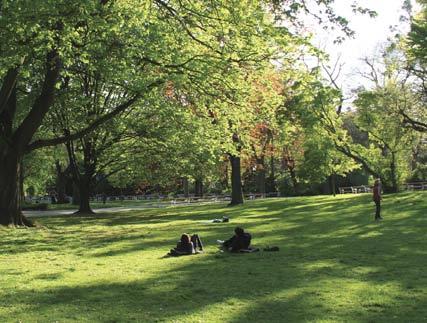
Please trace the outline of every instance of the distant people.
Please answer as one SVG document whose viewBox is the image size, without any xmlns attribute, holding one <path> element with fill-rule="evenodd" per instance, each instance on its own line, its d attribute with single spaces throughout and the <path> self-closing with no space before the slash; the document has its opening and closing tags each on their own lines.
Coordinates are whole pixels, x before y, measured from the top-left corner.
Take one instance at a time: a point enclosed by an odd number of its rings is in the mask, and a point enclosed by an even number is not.
<svg viewBox="0 0 427 323">
<path fill-rule="evenodd" d="M 230 221 L 229 217 L 224 216 L 220 219 L 214 219 L 213 218 L 212 223 L 228 223 Z"/>
<path fill-rule="evenodd" d="M 379 220 L 383 219 L 380 214 L 381 212 L 381 198 L 382 200 L 381 192 L 382 186 L 381 188 L 381 183 L 380 179 L 376 179 L 374 183 L 373 192 L 373 201 L 375 202 L 376 208 L 375 217 L 375 221 L 379 221 Z"/>
<path fill-rule="evenodd" d="M 235 232 L 234 236 L 229 239 L 225 241 L 219 241 L 224 249 L 231 252 L 240 252 L 238 251 L 249 249 L 249 248 L 251 241 L 251 236 L 249 233 L 245 232 L 243 228 L 237 227 L 236 227 L 234 231 Z"/>
<path fill-rule="evenodd" d="M 185 255 L 189 255 L 204 251 L 203 250 L 203 245 L 200 238 L 197 234 L 195 234 L 191 236 L 188 234 L 182 234 L 180 239 L 177 244 L 175 248 L 170 250 L 169 255 L 176 256 Z"/>
<path fill-rule="evenodd" d="M 107 199 L 107 195 L 104 193 L 102 196 L 102 203 L 105 204 L 106 204 Z"/>
</svg>

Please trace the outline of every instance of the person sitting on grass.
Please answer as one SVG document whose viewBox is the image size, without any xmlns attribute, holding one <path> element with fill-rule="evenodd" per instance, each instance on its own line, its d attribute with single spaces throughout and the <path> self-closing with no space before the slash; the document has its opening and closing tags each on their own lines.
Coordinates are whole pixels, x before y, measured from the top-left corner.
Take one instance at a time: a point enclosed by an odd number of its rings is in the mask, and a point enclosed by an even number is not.
<svg viewBox="0 0 427 323">
<path fill-rule="evenodd" d="M 242 250 L 248 250 L 251 242 L 251 236 L 249 233 L 245 232 L 243 228 L 237 227 L 234 229 L 235 235 L 229 239 L 225 241 L 218 241 L 222 246 L 224 250 L 232 252 L 239 252 Z"/>
<path fill-rule="evenodd" d="M 196 234 L 195 234 L 190 237 L 190 235 L 188 234 L 182 234 L 182 235 L 175 248 L 170 250 L 169 256 L 170 255 L 175 256 L 195 254 L 198 247 L 199 252 L 203 251 L 203 246 L 201 241 L 198 235 Z"/>
</svg>

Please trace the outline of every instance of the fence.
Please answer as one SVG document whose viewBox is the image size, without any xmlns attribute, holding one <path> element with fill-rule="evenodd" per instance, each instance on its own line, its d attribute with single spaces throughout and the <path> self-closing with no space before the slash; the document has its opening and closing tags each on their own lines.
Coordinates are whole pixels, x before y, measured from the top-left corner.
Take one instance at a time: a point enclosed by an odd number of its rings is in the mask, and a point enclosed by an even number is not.
<svg viewBox="0 0 427 323">
<path fill-rule="evenodd" d="M 370 187 L 363 185 L 361 186 L 357 186 L 343 187 L 339 187 L 339 193 L 342 194 L 351 193 L 355 194 L 360 193 L 367 193 L 372 192 L 372 189 Z"/>
<path fill-rule="evenodd" d="M 372 192 L 372 188 L 368 186 L 362 185 L 363 186 L 358 186 L 340 187 L 339 189 L 339 193 L 342 194 L 351 193 L 355 194 L 362 193 L 368 193 Z M 403 189 L 408 191 L 421 190 L 427 190 L 427 182 L 416 182 L 412 183 L 405 183 L 403 187 Z"/>
<path fill-rule="evenodd" d="M 405 190 L 413 191 L 416 190 L 427 190 L 427 182 L 416 182 L 412 183 L 406 183 L 405 186 Z"/>
<path fill-rule="evenodd" d="M 90 198 L 90 202 L 100 202 L 98 203 L 117 201 L 144 201 L 148 204 L 153 203 L 186 204 L 196 203 L 217 202 L 230 201 L 232 196 L 225 194 L 208 194 L 201 196 L 196 196 L 193 194 L 186 196 L 183 194 L 174 195 L 148 194 L 146 195 L 122 195 L 112 196 L 96 195 Z M 244 195 L 245 199 L 250 200 L 272 197 L 280 197 L 280 192 L 270 192 L 268 193 L 249 193 Z M 26 201 L 30 203 L 41 203 L 52 204 L 52 196 L 35 196 L 33 197 L 26 197 Z M 72 198 L 68 197 L 70 204 Z"/>
</svg>

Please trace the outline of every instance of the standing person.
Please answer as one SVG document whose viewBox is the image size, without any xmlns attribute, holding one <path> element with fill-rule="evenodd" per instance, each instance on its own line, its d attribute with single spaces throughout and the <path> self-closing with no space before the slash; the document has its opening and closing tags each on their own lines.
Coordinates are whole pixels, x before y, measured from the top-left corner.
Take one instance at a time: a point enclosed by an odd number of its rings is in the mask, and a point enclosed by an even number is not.
<svg viewBox="0 0 427 323">
<path fill-rule="evenodd" d="M 380 216 L 381 208 L 381 198 L 382 200 L 381 193 L 381 183 L 380 179 L 376 179 L 374 183 L 373 192 L 373 200 L 375 203 L 376 207 L 375 220 L 377 221 L 382 219 L 381 214 Z"/>
</svg>

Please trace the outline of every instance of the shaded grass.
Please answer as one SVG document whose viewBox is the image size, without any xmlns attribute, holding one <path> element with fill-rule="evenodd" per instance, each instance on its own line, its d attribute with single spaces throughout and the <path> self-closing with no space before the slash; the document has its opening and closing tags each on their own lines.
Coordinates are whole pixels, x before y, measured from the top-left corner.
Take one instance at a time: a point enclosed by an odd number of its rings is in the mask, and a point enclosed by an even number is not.
<svg viewBox="0 0 427 323">
<path fill-rule="evenodd" d="M 427 317 L 427 243 L 425 238 L 427 201 L 427 193 L 413 193 L 386 196 L 383 205 L 384 222 L 373 222 L 374 207 L 369 195 L 275 199 L 248 202 L 243 206 L 229 208 L 218 204 L 212 205 L 159 209 L 150 209 L 118 214 L 100 214 L 89 217 L 63 216 L 37 219 L 45 228 L 33 229 L 1 229 L 0 284 L 0 322 L 133 322 L 165 321 L 170 322 L 374 322 L 421 322 Z M 253 234 L 255 246 L 278 245 L 281 252 L 230 255 L 216 252 L 215 240 L 229 237 L 235 225 L 241 225 Z M 174 245 L 182 232 L 198 232 L 207 246 L 205 254 L 178 258 L 163 258 L 164 254 Z M 232 218 L 229 224 L 208 224 L 203 221 L 224 216 Z"/>
</svg>

